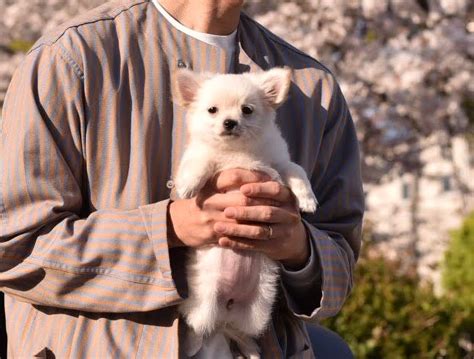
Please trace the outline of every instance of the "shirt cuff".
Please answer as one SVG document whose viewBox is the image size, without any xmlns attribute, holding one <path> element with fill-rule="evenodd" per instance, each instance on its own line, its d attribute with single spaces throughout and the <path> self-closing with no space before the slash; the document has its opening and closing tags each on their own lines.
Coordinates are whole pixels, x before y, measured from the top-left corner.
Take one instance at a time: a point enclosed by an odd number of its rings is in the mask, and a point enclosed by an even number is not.
<svg viewBox="0 0 474 359">
<path fill-rule="evenodd" d="M 295 271 L 286 268 L 282 265 L 281 272 L 281 276 L 283 287 L 289 307 L 296 315 L 308 315 L 321 303 L 312 303 L 315 295 L 319 300 L 321 296 L 322 278 L 322 273 L 320 261 L 318 255 L 315 241 L 305 223 L 306 232 L 310 247 L 310 255 L 306 264 L 302 269 Z"/>
<path fill-rule="evenodd" d="M 187 247 L 179 247 L 169 248 L 168 237 L 170 234 L 170 228 L 169 207 L 172 201 L 169 198 L 155 203 L 139 207 L 145 224 L 148 236 L 151 241 L 160 271 L 161 271 L 163 278 L 168 280 L 173 284 L 175 291 L 175 296 L 176 300 L 180 300 L 188 296 L 188 292 L 186 276 L 186 272 Z"/>
<path fill-rule="evenodd" d="M 317 258 L 315 246 L 314 241 L 310 239 L 310 235 L 308 233 L 307 235 L 310 247 L 310 255 L 305 266 L 301 269 L 295 271 L 290 269 L 285 268 L 282 264 L 281 276 L 289 287 L 296 288 L 305 288 L 313 284 L 319 275 L 320 273 L 320 266 L 319 259 Z"/>
<path fill-rule="evenodd" d="M 171 269 L 168 244 L 168 225 L 167 218 L 168 206 L 170 202 L 168 199 L 159 202 L 139 207 L 143 220 L 145 224 L 147 233 L 152 243 L 160 271 L 165 279 L 171 279 Z"/>
</svg>

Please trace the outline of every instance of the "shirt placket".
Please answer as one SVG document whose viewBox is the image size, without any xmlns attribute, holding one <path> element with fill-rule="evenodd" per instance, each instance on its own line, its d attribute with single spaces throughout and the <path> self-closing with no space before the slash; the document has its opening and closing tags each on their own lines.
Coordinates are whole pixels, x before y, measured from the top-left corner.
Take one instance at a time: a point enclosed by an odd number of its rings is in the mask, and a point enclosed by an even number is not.
<svg viewBox="0 0 474 359">
<path fill-rule="evenodd" d="M 170 66 L 170 73 L 172 78 L 176 71 L 183 69 L 188 69 L 196 72 L 219 73 L 224 73 L 229 72 L 227 64 L 228 55 L 224 50 L 196 39 L 177 30 L 172 32 L 174 41 L 174 52 L 168 55 L 168 59 Z M 173 179 L 177 171 L 180 160 L 184 152 L 189 139 L 187 130 L 186 109 L 179 105 L 173 103 L 173 136 L 171 180 L 168 187 L 173 187 Z M 175 197 L 174 191 L 172 191 L 171 198 Z"/>
</svg>

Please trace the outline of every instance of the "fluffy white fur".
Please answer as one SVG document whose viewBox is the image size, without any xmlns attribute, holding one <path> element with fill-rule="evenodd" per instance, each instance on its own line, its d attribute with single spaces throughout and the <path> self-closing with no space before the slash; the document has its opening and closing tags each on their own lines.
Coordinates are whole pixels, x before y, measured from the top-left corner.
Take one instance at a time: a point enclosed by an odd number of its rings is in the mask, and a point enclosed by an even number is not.
<svg viewBox="0 0 474 359">
<path fill-rule="evenodd" d="M 208 180 L 220 171 L 232 168 L 240 168 L 263 171 L 290 187 L 297 199 L 301 210 L 313 213 L 318 205 L 305 171 L 298 165 L 291 162 L 287 146 L 275 122 L 276 110 L 286 99 L 291 82 L 291 70 L 284 68 L 278 68 L 259 73 L 215 75 L 199 74 L 186 70 L 176 72 L 173 94 L 173 100 L 188 109 L 187 119 L 190 141 L 181 161 L 175 181 L 177 194 L 181 198 L 191 198 L 199 192 Z M 258 357 L 258 349 L 253 339 L 263 333 L 269 322 L 277 291 L 278 265 L 263 254 L 239 251 L 217 247 L 210 247 L 193 250 L 187 265 L 189 296 L 179 308 L 195 335 L 202 338 L 221 330 L 227 337 L 236 341 L 244 354 L 249 357 Z M 229 299 L 222 295 L 222 267 L 233 264 L 238 271 L 240 261 L 251 264 L 251 277 L 248 283 L 256 283 L 255 288 L 250 288 L 253 294 L 229 304 Z M 233 128 L 224 125 L 233 120 Z"/>
</svg>

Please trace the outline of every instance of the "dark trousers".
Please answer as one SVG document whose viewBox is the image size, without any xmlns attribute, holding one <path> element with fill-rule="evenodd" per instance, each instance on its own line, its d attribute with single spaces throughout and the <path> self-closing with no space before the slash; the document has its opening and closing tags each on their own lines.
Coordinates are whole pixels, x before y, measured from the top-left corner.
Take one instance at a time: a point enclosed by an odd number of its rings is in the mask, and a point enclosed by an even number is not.
<svg viewBox="0 0 474 359">
<path fill-rule="evenodd" d="M 354 357 L 351 350 L 346 342 L 336 333 L 328 329 L 318 325 L 311 325 L 307 324 L 306 326 L 308 331 L 314 353 L 317 359 L 353 359 Z"/>
<path fill-rule="evenodd" d="M 4 296 L 3 292 L 0 292 L 0 357 L 1 359 L 5 359 L 6 358 L 7 350 L 7 344 L 6 329 L 5 321 L 4 300 Z"/>
</svg>

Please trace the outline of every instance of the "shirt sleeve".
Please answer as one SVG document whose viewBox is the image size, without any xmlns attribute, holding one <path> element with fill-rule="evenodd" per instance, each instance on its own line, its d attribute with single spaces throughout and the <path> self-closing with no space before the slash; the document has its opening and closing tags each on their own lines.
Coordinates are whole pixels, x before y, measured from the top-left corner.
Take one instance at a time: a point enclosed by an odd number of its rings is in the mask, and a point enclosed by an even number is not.
<svg viewBox="0 0 474 359">
<path fill-rule="evenodd" d="M 307 262 L 301 269 L 297 270 L 287 269 L 282 264 L 281 275 L 283 286 L 289 307 L 294 313 L 303 314 L 310 314 L 314 305 L 309 301 L 304 299 L 308 297 L 315 298 L 320 298 L 321 294 L 321 274 L 320 261 L 316 253 L 315 242 L 308 233 L 308 238 L 310 250 L 310 255 Z"/>
<path fill-rule="evenodd" d="M 6 97 L 3 115 L 0 149 L 0 282 L 0 289 L 19 300 L 35 304 L 95 312 L 126 312 L 154 310 L 175 304 L 181 300 L 171 273 L 167 236 L 167 200 L 129 210 L 107 209 L 90 212 L 86 199 L 87 188 L 84 176 L 83 135 L 85 128 L 83 93 L 83 79 L 66 54 L 51 46 L 42 46 L 29 54 L 14 75 Z"/>
<path fill-rule="evenodd" d="M 309 263 L 300 272 L 292 273 L 283 270 L 282 281 L 289 308 L 299 318 L 316 322 L 338 313 L 353 286 L 353 272 L 361 244 L 361 232 L 364 209 L 364 198 L 361 175 L 359 146 L 354 124 L 341 91 L 335 80 L 331 78 L 333 91 L 327 114 L 327 120 L 311 182 L 320 206 L 314 214 L 303 214 L 303 221 L 310 237 L 312 253 Z"/>
</svg>

